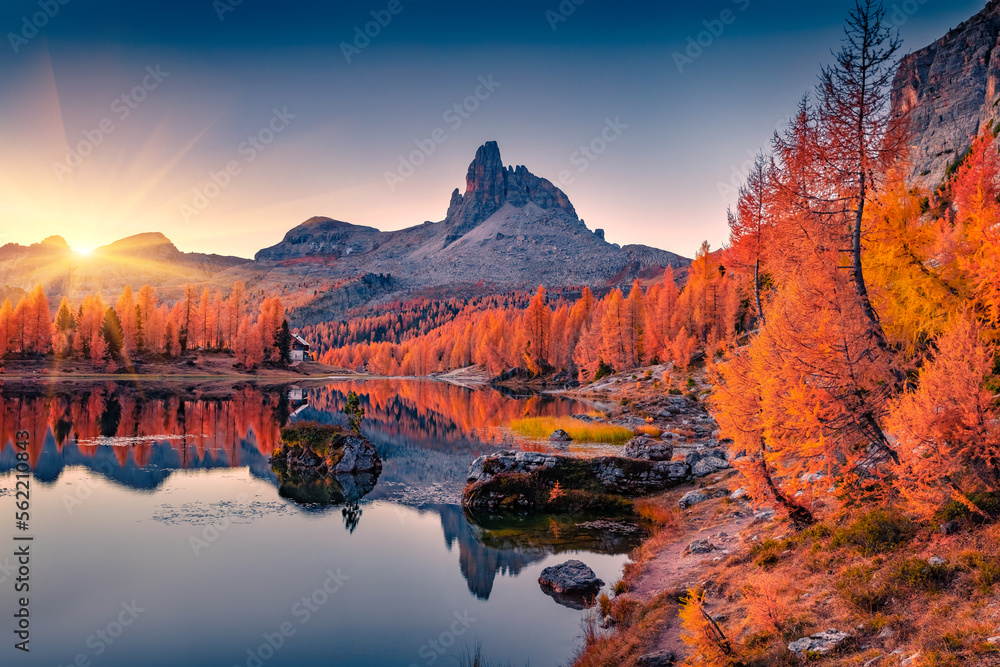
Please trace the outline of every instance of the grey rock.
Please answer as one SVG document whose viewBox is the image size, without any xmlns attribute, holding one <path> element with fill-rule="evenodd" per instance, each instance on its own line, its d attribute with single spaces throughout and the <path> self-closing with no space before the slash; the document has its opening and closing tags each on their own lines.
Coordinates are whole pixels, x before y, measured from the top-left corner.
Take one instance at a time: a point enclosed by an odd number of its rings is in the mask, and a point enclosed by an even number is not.
<svg viewBox="0 0 1000 667">
<path fill-rule="evenodd" d="M 900 667 L 917 667 L 920 662 L 921 653 L 918 652 L 905 659 L 900 662 Z"/>
<path fill-rule="evenodd" d="M 834 651 L 845 642 L 852 638 L 850 634 L 834 629 L 830 629 L 795 641 L 788 645 L 788 650 L 798 655 L 804 655 L 807 653 L 815 653 L 821 655 L 826 655 Z"/>
<path fill-rule="evenodd" d="M 716 458 L 700 458 L 692 467 L 692 475 L 696 477 L 703 477 L 731 467 L 727 460 Z"/>
<path fill-rule="evenodd" d="M 603 581 L 597 577 L 593 570 L 579 560 L 570 560 L 559 565 L 547 567 L 542 571 L 538 581 L 541 586 L 559 593 L 584 593 L 597 590 L 604 585 Z"/>
<path fill-rule="evenodd" d="M 678 506 L 682 509 L 686 509 L 694 505 L 706 501 L 710 499 L 708 495 L 700 491 L 694 490 L 695 491 L 690 491 L 684 494 L 678 502 Z"/>
<path fill-rule="evenodd" d="M 724 489 L 716 489 L 708 490 L 701 489 L 689 491 L 684 494 L 678 502 L 678 506 L 682 509 L 686 509 L 696 504 L 728 495 L 728 492 Z"/>
<path fill-rule="evenodd" d="M 949 521 L 940 525 L 940 533 L 947 535 L 951 535 L 958 532 L 960 528 L 960 526 L 957 521 Z"/>
<path fill-rule="evenodd" d="M 623 450 L 623 456 L 634 459 L 656 461 L 656 462 L 669 461 L 673 458 L 673 449 L 672 445 L 661 441 L 657 441 L 648 436 L 637 436 L 629 441 L 625 446 Z"/>
<path fill-rule="evenodd" d="M 697 554 L 706 554 L 718 549 L 718 547 L 707 540 L 695 540 L 689 544 L 685 550 L 686 553 Z"/>
<path fill-rule="evenodd" d="M 664 650 L 642 655 L 637 660 L 638 667 L 669 667 L 676 664 L 677 659 L 674 653 Z"/>
<path fill-rule="evenodd" d="M 757 525 L 765 523 L 773 520 L 776 514 L 774 510 L 763 510 L 756 513 L 750 525 Z"/>
<path fill-rule="evenodd" d="M 551 434 L 549 438 L 549 442 L 569 442 L 573 440 L 568 433 L 562 429 L 558 429 Z"/>
<path fill-rule="evenodd" d="M 743 488 L 738 488 L 732 492 L 729 496 L 731 500 L 739 500 L 748 497 L 748 492 Z"/>
<path fill-rule="evenodd" d="M 937 567 L 940 566 L 944 566 L 946 563 L 945 559 L 938 557 L 932 557 L 928 559 L 929 565 Z"/>
</svg>

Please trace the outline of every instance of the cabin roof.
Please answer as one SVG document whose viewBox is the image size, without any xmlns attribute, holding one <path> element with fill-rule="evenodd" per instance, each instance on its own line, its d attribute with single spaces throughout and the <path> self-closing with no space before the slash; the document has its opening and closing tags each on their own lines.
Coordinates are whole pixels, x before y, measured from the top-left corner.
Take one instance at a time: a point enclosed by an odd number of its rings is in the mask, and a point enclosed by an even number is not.
<svg viewBox="0 0 1000 667">
<path fill-rule="evenodd" d="M 293 344 L 296 343 L 303 347 L 308 348 L 310 347 L 310 344 L 299 335 L 292 333 L 293 340 Z"/>
</svg>

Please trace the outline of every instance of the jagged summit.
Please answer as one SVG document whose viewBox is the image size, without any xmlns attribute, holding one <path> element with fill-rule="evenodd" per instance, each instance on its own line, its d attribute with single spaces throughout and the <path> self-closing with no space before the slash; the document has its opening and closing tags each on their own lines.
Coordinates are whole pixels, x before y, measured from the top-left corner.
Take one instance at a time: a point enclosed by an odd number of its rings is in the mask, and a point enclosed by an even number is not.
<svg viewBox="0 0 1000 667">
<path fill-rule="evenodd" d="M 577 215 L 567 196 L 548 180 L 535 176 L 525 166 L 504 167 L 497 142 L 489 141 L 479 148 L 474 159 L 469 167 L 466 179 L 466 191 L 463 196 L 458 189 L 453 192 L 445 221 L 451 238 L 456 239 L 467 233 L 501 209 L 507 203 L 517 208 L 523 208 L 532 202 L 542 209 L 561 209 L 575 219 Z"/>
</svg>

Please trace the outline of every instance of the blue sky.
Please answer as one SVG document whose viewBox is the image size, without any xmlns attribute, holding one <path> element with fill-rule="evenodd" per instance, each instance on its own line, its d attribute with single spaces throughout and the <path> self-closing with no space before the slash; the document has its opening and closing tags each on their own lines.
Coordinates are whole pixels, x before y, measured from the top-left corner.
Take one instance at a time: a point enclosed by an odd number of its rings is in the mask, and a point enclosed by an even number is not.
<svg viewBox="0 0 1000 667">
<path fill-rule="evenodd" d="M 556 0 L 463 3 L 410 0 L 269 2 L 258 0 L 180 0 L 168 3 L 107 0 L 5 0 L 0 8 L 0 140 L 6 148 L 0 174 L 0 242 L 28 243 L 59 233 L 76 248 L 87 249 L 132 233 L 162 230 L 182 249 L 250 256 L 315 214 L 391 230 L 443 218 L 452 189 L 464 186 L 465 170 L 480 143 L 497 139 L 506 163 L 523 165 L 563 187 L 590 228 L 605 228 L 610 242 L 650 244 L 691 256 L 704 238 L 719 247 L 726 239 L 725 212 L 744 164 L 783 123 L 837 46 L 850 0 L 806 4 L 765 0 L 719 0 L 700 3 Z M 909 51 L 922 48 L 983 8 L 983 1 L 909 0 L 886 3 Z"/>
</svg>

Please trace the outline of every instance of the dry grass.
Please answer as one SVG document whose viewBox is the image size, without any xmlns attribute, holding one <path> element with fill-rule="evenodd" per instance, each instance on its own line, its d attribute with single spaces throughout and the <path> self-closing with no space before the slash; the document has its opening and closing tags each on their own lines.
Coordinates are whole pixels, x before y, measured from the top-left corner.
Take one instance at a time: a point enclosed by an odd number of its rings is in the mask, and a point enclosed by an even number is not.
<svg viewBox="0 0 1000 667">
<path fill-rule="evenodd" d="M 561 429 L 567 432 L 575 442 L 584 442 L 608 444 L 624 444 L 634 436 L 632 431 L 622 427 L 607 424 L 589 423 L 567 417 L 534 417 L 520 419 L 510 422 L 509 427 L 516 433 L 525 437 L 537 439 L 546 439 L 555 431 Z"/>
<path fill-rule="evenodd" d="M 584 634 L 586 645 L 574 662 L 574 667 L 605 667 L 612 665 L 619 667 L 634 667 L 637 659 L 655 639 L 662 626 L 677 612 L 677 599 L 667 594 L 662 594 L 645 603 L 626 597 L 617 598 L 611 602 L 610 614 L 616 621 L 616 633 L 603 633 L 597 630 L 595 617 L 588 619 Z"/>
<path fill-rule="evenodd" d="M 661 527 L 676 528 L 680 526 L 681 520 L 681 514 L 679 508 L 674 504 L 668 504 L 659 499 L 653 499 L 645 498 L 635 501 L 634 506 L 634 510 L 640 517 L 649 521 Z"/>
<path fill-rule="evenodd" d="M 646 435 L 650 436 L 654 438 L 658 438 L 662 435 L 663 431 L 661 429 L 648 425 L 640 426 L 634 430 L 636 435 Z"/>
</svg>

